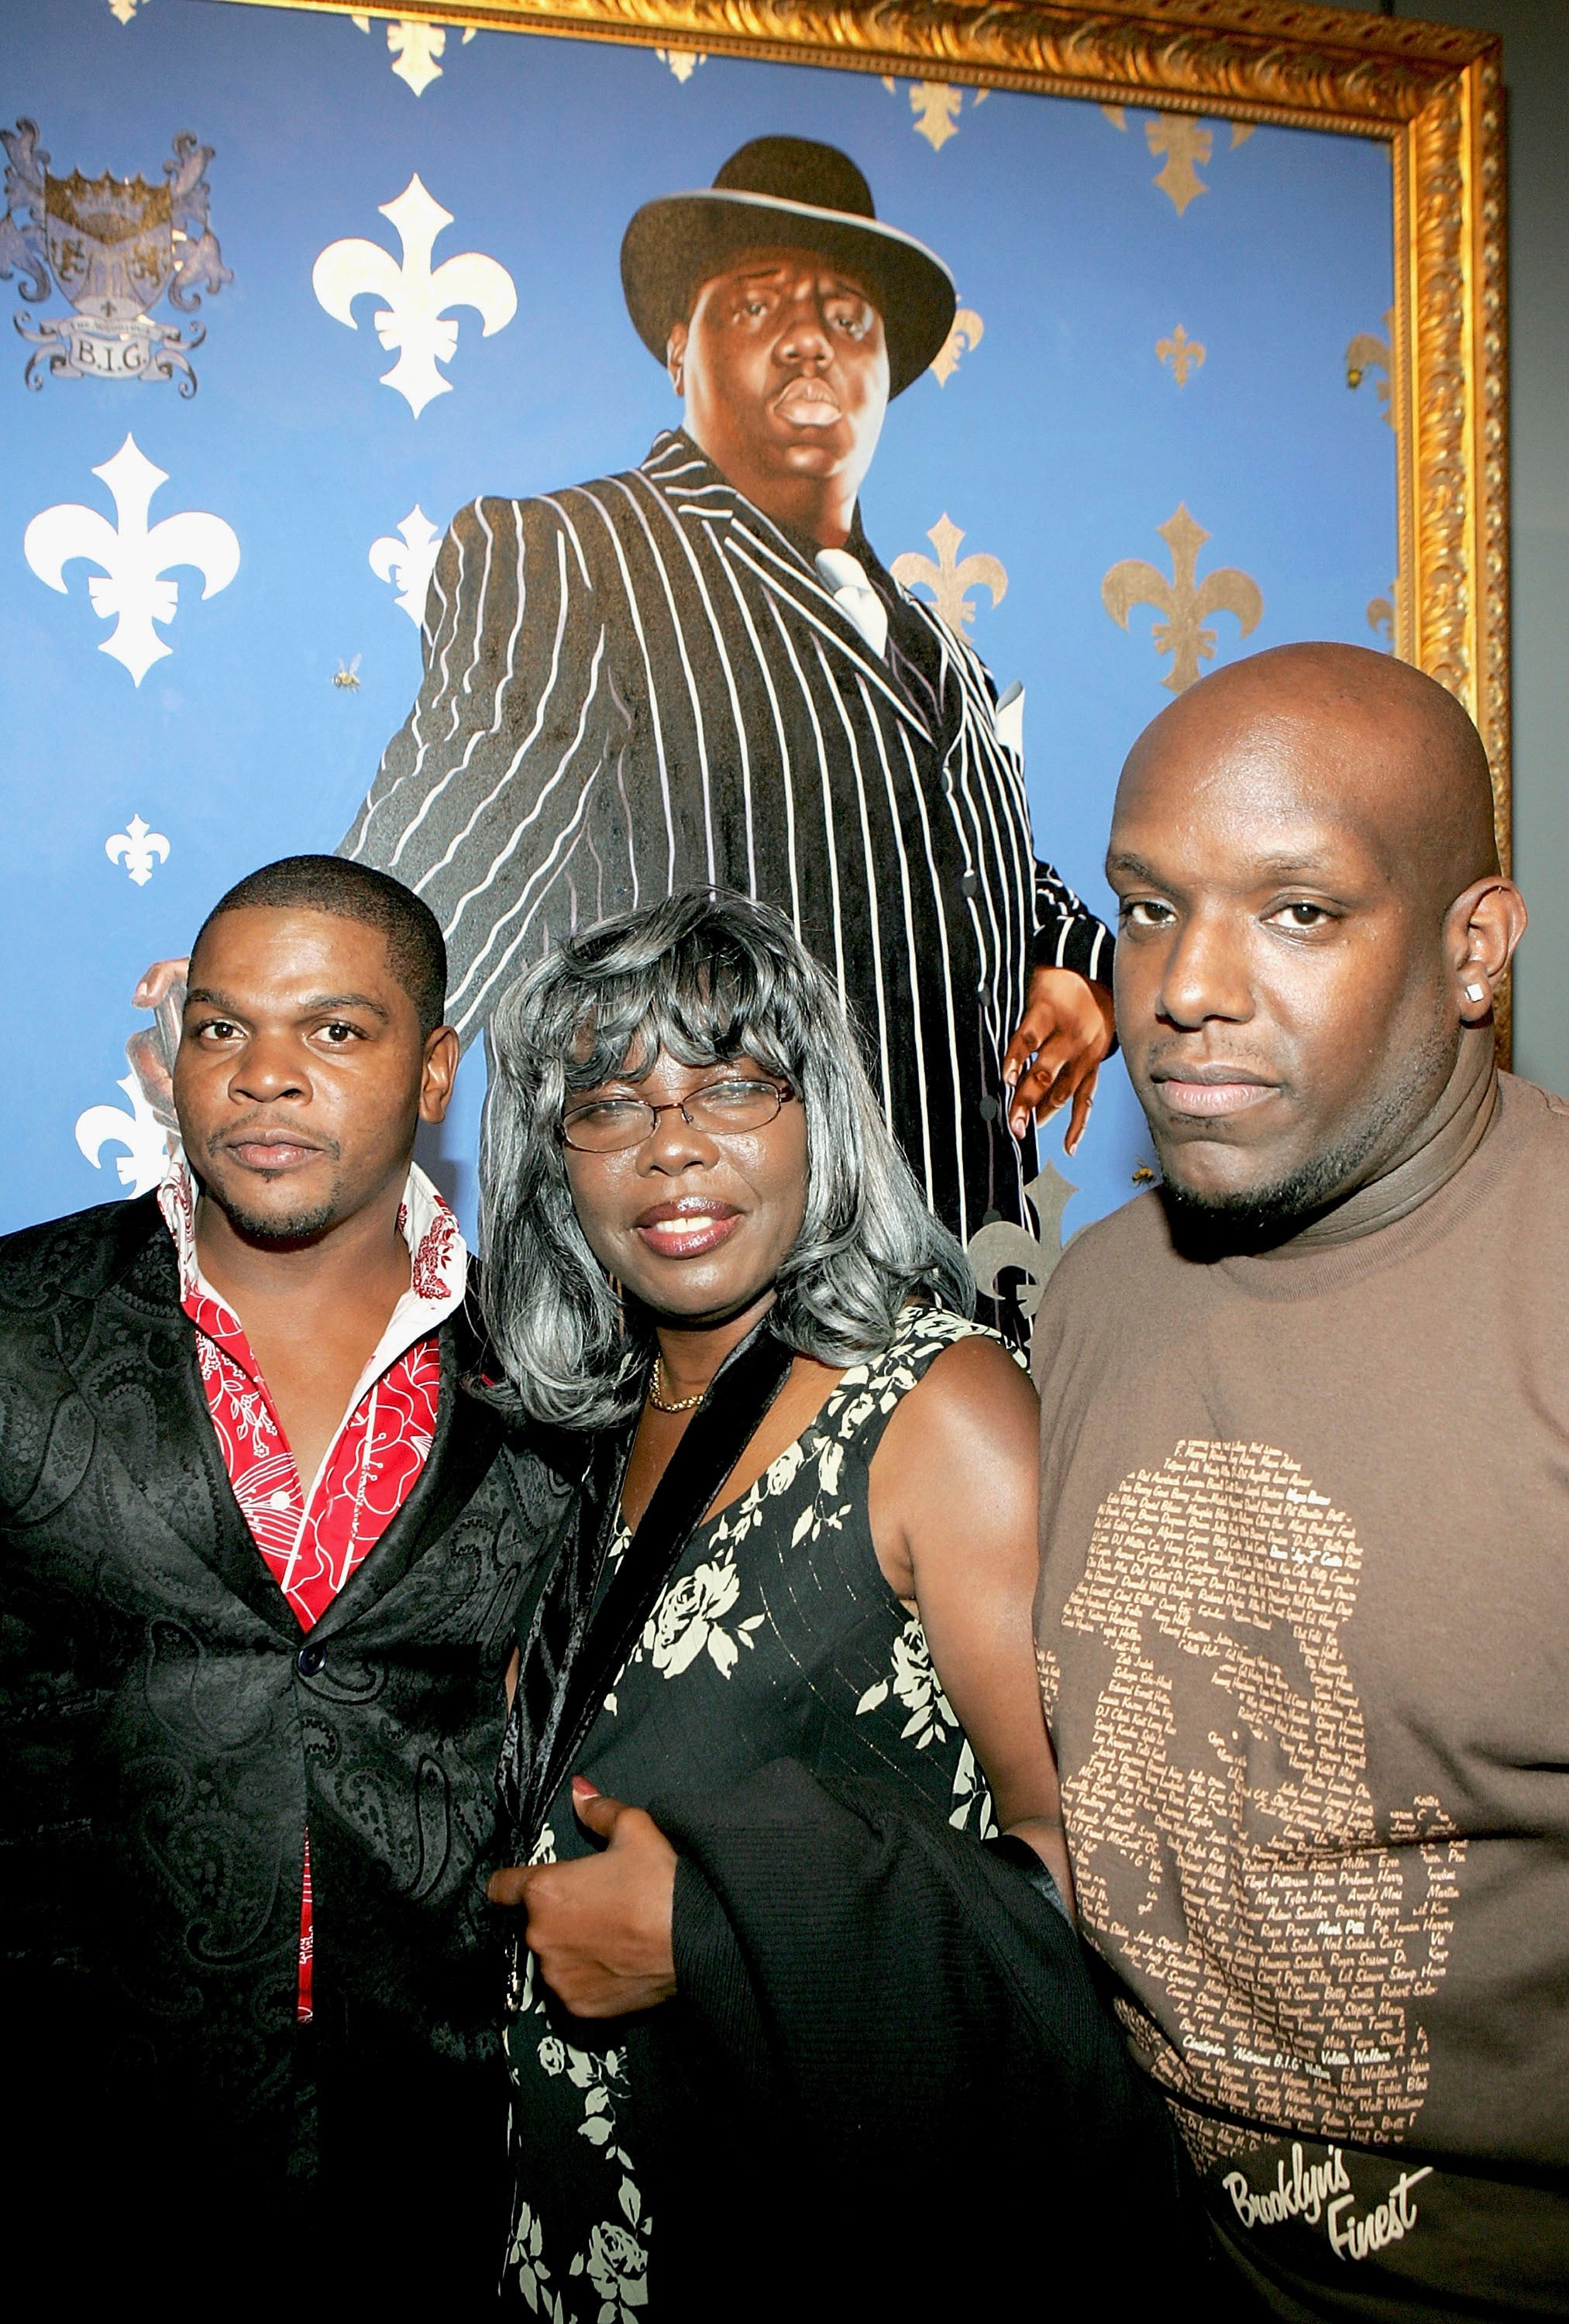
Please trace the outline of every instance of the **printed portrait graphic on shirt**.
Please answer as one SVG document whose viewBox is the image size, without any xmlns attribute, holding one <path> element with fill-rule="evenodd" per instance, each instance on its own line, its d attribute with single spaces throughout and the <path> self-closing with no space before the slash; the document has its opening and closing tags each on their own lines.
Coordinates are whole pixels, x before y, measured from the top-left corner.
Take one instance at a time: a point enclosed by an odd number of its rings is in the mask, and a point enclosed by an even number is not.
<svg viewBox="0 0 1569 2324">
<path fill-rule="evenodd" d="M 1133 1473 L 1101 1506 L 1082 1579 L 1063 1607 L 1063 1629 L 1104 1639 L 1114 1659 L 1098 1698 L 1091 1750 L 1064 1786 L 1081 1910 L 1136 1975 L 1162 1990 L 1181 2046 L 1174 2049 L 1140 2012 L 1131 2021 L 1159 2079 L 1205 2104 L 1266 2124 L 1314 2124 L 1324 2136 L 1373 2142 L 1410 2136 L 1426 2093 L 1430 2063 L 1421 2006 L 1445 1974 L 1466 1849 L 1437 1796 L 1376 1809 L 1369 1790 L 1366 1726 L 1342 1641 L 1356 1609 L 1363 1554 L 1353 1525 L 1286 1453 L 1266 1444 L 1183 1442 L 1158 1470 Z M 1205 2162 L 1256 2146 L 1257 2138 L 1195 2112 L 1182 2126 Z M 1203 1754 L 1182 1765 L 1170 1750 L 1174 1702 L 1188 1708 L 1183 1731 L 1207 1735 Z M 1049 1716 L 1060 1681 L 1053 1654 L 1039 1650 Z"/>
<path fill-rule="evenodd" d="M 1280 2290 L 1283 2313 L 1558 2313 L 1569 2272 L 1565 1736 L 1563 1507 L 1569 1436 L 1565 1105 L 1506 1074 L 1481 1141 L 1427 1201 L 1361 1235 L 1200 1262 L 1183 1251 L 1158 1197 L 1133 1203 L 1070 1249 L 1050 1288 L 1043 1360 L 1042 1576 L 1035 1624 L 1084 1932 L 1121 1987 L 1123 2024 L 1199 2162 L 1209 2222 L 1241 2262 Z"/>
</svg>

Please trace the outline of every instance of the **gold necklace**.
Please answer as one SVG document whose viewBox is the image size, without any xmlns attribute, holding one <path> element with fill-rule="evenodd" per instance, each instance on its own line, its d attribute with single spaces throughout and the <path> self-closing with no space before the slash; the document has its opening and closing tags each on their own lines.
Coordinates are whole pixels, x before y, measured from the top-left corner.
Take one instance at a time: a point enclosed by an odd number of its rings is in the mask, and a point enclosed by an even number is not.
<svg viewBox="0 0 1569 2324">
<path fill-rule="evenodd" d="M 664 1414 L 679 1414 L 692 1410 L 701 1402 L 706 1392 L 706 1388 L 691 1397 L 678 1400 L 668 1400 L 659 1392 L 663 1375 L 662 1356 L 656 1354 L 647 1397 L 654 1408 Z"/>
</svg>

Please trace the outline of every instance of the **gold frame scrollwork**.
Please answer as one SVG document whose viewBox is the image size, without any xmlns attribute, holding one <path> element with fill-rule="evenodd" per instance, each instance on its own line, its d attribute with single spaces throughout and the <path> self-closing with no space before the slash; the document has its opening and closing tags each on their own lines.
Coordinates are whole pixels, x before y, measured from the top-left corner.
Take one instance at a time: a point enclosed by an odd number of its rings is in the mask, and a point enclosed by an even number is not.
<svg viewBox="0 0 1569 2324">
<path fill-rule="evenodd" d="M 1398 444 L 1399 571 L 1395 602 L 1395 650 L 1446 684 L 1477 721 L 1491 763 L 1500 851 L 1507 869 L 1510 847 L 1505 141 L 1500 42 L 1486 33 L 1283 0 L 1103 0 L 1094 7 L 1037 0 L 401 0 L 374 12 L 468 26 L 624 42 L 1020 90 L 1381 138 L 1390 146 L 1394 174 L 1395 297 L 1393 408 Z M 352 13 L 354 0 L 256 0 L 253 3 Z"/>
</svg>

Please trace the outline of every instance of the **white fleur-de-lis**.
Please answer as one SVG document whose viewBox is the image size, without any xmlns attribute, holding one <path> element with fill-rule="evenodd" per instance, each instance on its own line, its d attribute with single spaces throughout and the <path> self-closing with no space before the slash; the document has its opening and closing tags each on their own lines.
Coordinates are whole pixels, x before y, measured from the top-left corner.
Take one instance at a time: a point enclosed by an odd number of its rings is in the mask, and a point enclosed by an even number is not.
<svg viewBox="0 0 1569 2324">
<path fill-rule="evenodd" d="M 447 30 L 420 20 L 396 17 L 387 23 L 387 47 L 393 60 L 392 69 L 417 97 L 436 78 L 442 77 L 443 67 L 435 60 L 446 53 Z M 350 20 L 362 33 L 371 32 L 371 14 L 353 12 Z M 462 34 L 464 45 L 473 41 L 476 29 L 470 25 Z"/>
<path fill-rule="evenodd" d="M 127 1150 L 115 1162 L 118 1177 L 133 1199 L 160 1185 L 168 1169 L 170 1133 L 152 1111 L 133 1071 L 115 1084 L 130 1101 L 130 1112 L 105 1102 L 88 1108 L 76 1120 L 75 1135 L 79 1149 L 95 1168 L 102 1168 L 101 1152 L 106 1143 L 116 1142 Z"/>
<path fill-rule="evenodd" d="M 355 329 L 354 300 L 369 291 L 387 302 L 374 318 L 383 348 L 400 351 L 400 360 L 381 382 L 403 395 L 415 417 L 437 396 L 450 391 L 453 383 L 436 368 L 456 352 L 459 325 L 444 318 L 452 307 L 466 306 L 479 312 L 486 337 L 504 327 L 517 311 L 516 288 L 510 273 L 494 258 L 473 251 L 455 255 L 432 271 L 430 260 L 434 241 L 454 217 L 431 197 L 416 173 L 399 198 L 379 208 L 399 234 L 403 256 L 398 264 L 383 246 L 360 238 L 337 240 L 321 252 L 313 269 L 312 286 L 318 301 L 331 317 Z"/>
<path fill-rule="evenodd" d="M 418 97 L 433 79 L 441 77 L 442 68 L 437 60 L 445 52 L 446 30 L 418 20 L 401 19 L 389 23 L 387 30 L 388 49 L 393 60 L 391 69 Z"/>
<path fill-rule="evenodd" d="M 191 566 L 204 576 L 203 597 L 209 597 L 232 582 L 240 562 L 240 545 L 230 525 L 212 513 L 192 511 L 178 512 L 148 528 L 147 514 L 151 498 L 168 475 L 145 458 L 128 434 L 117 454 L 91 472 L 108 484 L 115 503 L 116 526 L 91 507 L 78 503 L 54 504 L 33 518 L 23 537 L 26 563 L 48 586 L 65 594 L 64 566 L 80 557 L 102 567 L 104 577 L 92 576 L 88 585 L 92 605 L 101 618 L 117 617 L 115 631 L 98 648 L 124 664 L 138 687 L 149 667 L 172 650 L 152 625 L 171 622 L 178 605 L 178 584 L 162 577 L 176 566 Z"/>
<path fill-rule="evenodd" d="M 438 557 L 442 536 L 417 504 L 397 528 L 401 538 L 392 535 L 381 536 L 370 545 L 369 564 L 380 580 L 399 585 L 396 603 L 417 626 L 422 623 L 429 580 Z"/>
<path fill-rule="evenodd" d="M 143 886 L 149 882 L 155 864 L 168 860 L 171 844 L 166 835 L 151 829 L 138 813 L 130 819 L 125 830 L 111 835 L 105 842 L 105 852 L 112 864 L 123 861 L 132 882 Z"/>
</svg>

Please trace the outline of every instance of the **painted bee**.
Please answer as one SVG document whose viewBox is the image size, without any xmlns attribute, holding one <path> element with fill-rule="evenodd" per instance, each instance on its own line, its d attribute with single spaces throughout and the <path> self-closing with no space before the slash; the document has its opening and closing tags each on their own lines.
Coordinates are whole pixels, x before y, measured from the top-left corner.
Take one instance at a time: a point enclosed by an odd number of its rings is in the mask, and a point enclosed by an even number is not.
<svg viewBox="0 0 1569 2324">
<path fill-rule="evenodd" d="M 332 683 L 335 687 L 346 690 L 357 690 L 362 683 L 357 674 L 362 658 L 357 652 L 346 666 L 340 658 L 338 669 L 332 678 Z"/>
</svg>

